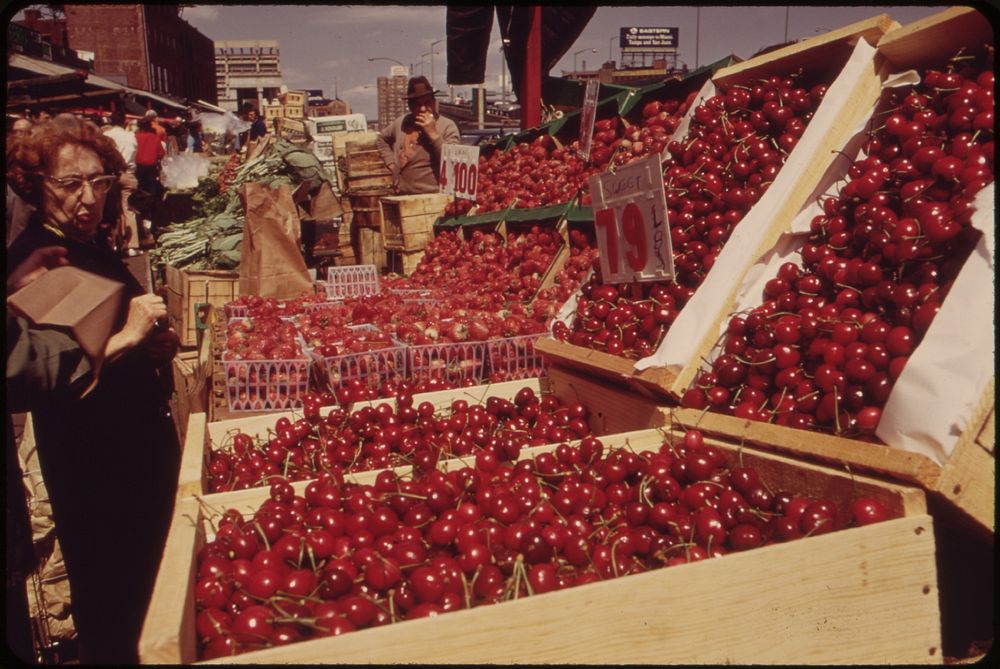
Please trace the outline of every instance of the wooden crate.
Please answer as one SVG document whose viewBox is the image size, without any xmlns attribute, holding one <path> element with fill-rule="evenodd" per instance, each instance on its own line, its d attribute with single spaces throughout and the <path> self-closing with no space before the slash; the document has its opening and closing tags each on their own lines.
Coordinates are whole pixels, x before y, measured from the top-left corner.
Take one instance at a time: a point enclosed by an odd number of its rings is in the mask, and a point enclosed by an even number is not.
<svg viewBox="0 0 1000 669">
<path fill-rule="evenodd" d="M 462 399 L 475 404 L 482 404 L 489 395 L 512 399 L 521 388 L 530 387 L 538 393 L 551 393 L 565 403 L 580 400 L 590 408 L 589 422 L 593 433 L 602 435 L 665 424 L 665 417 L 654 402 L 562 370 L 553 370 L 546 377 L 504 382 L 456 389 L 414 394 L 414 406 L 427 400 L 439 411 L 449 407 L 454 399 Z M 208 489 L 204 463 L 210 451 L 226 444 L 236 430 L 254 436 L 265 436 L 282 416 L 294 421 L 302 416 L 301 411 L 286 410 L 264 414 L 234 416 L 230 418 L 214 420 L 204 414 L 191 414 L 187 424 L 177 496 L 184 497 L 206 494 Z M 387 403 L 395 407 L 394 397 L 356 403 L 350 409 Z M 334 409 L 330 406 L 319 411 L 324 415 Z"/>
<path fill-rule="evenodd" d="M 370 195 L 352 194 L 347 198 L 350 203 L 353 224 L 357 226 L 382 231 L 382 213 L 379 203 L 379 195 Z"/>
<path fill-rule="evenodd" d="M 240 295 L 238 271 L 216 270 L 193 271 L 167 265 L 166 269 L 167 297 L 167 309 L 174 328 L 177 332 L 182 346 L 193 346 L 198 344 L 198 333 L 206 328 L 206 318 L 209 307 L 221 307 Z"/>
<path fill-rule="evenodd" d="M 436 220 L 442 216 L 451 197 L 441 193 L 432 194 L 387 196 L 380 199 L 382 231 L 386 248 L 405 251 L 421 251 L 434 236 L 433 227 Z"/>
<path fill-rule="evenodd" d="M 404 276 L 410 276 L 416 269 L 424 255 L 424 250 L 411 251 L 407 251 L 392 249 L 387 249 L 386 253 L 387 257 L 387 271 Z"/>
<path fill-rule="evenodd" d="M 263 117 L 266 121 L 270 121 L 274 119 L 283 117 L 283 109 L 282 105 L 265 105 L 263 108 Z"/>
<path fill-rule="evenodd" d="M 175 357 L 172 364 L 174 385 L 174 393 L 171 400 L 171 410 L 179 438 L 183 444 L 190 414 L 200 413 L 206 410 L 211 369 L 210 359 L 203 357 L 203 349 L 179 352 Z"/>
<path fill-rule="evenodd" d="M 995 521 L 994 458 L 992 447 L 986 448 L 976 443 L 983 440 L 983 425 L 992 421 L 992 408 L 995 402 L 994 383 L 992 379 L 985 388 L 978 403 L 968 415 L 959 417 L 964 424 L 961 437 L 948 461 L 942 466 L 929 457 L 885 446 L 767 424 L 748 424 L 732 417 L 707 414 L 702 423 L 728 434 L 741 432 L 793 452 L 805 452 L 824 459 L 836 459 L 864 469 L 875 469 L 900 480 L 920 485 L 936 496 L 955 506 L 963 518 L 978 531 L 992 535 Z M 839 128 L 835 135 L 841 143 L 838 150 L 846 146 L 856 129 L 863 126 L 881 90 L 882 82 L 896 73 L 946 60 L 965 46 L 967 52 L 981 49 L 992 40 L 992 29 L 986 18 L 975 9 L 957 7 L 888 33 L 880 41 L 872 69 L 856 83 L 852 100 L 865 101 L 863 118 L 852 126 Z M 712 323 L 688 364 L 677 370 L 670 391 L 679 397 L 694 381 L 705 363 L 714 359 L 719 335 L 731 315 L 747 306 L 738 304 L 742 286 L 739 281 L 725 297 L 716 301 L 714 315 L 706 320 Z M 752 255 L 753 259 L 764 259 L 788 228 L 799 210 L 786 209 Z M 834 183 L 847 171 L 847 161 L 825 177 Z M 993 352 L 983 349 L 982 355 L 987 358 Z"/>
<path fill-rule="evenodd" d="M 385 194 L 392 189 L 392 174 L 390 169 L 385 163 L 377 148 L 374 139 L 365 141 L 349 141 L 345 143 L 345 159 L 344 163 L 346 192 L 356 194 Z"/>
<path fill-rule="evenodd" d="M 354 253 L 359 260 L 359 264 L 365 264 L 374 265 L 381 270 L 385 268 L 387 263 L 385 250 L 383 244 L 381 231 L 366 227 L 361 227 L 354 224 L 351 229 L 357 230 L 358 236 L 358 245 Z"/>
<path fill-rule="evenodd" d="M 290 90 L 280 94 L 279 93 L 278 100 L 283 106 L 295 106 L 304 107 L 306 100 L 306 94 L 304 91 Z"/>
<path fill-rule="evenodd" d="M 841 505 L 859 495 L 875 496 L 891 511 L 891 520 L 684 565 L 661 569 L 500 603 L 242 654 L 234 660 L 239 663 L 361 663 L 488 662 L 609 664 L 638 663 L 733 664 L 942 663 L 941 638 L 933 525 L 922 490 L 841 472 L 743 446 L 735 441 L 707 440 L 757 470 L 774 488 L 830 498 Z M 142 663 L 195 663 L 197 659 L 194 593 L 197 553 L 212 535 L 210 517 L 230 507 L 248 515 L 269 495 L 266 489 L 212 495 L 212 500 L 179 500 L 139 646 Z M 655 448 L 664 441 L 661 430 L 642 430 L 601 438 L 607 447 Z M 361 483 L 372 482 L 374 472 L 353 477 Z M 522 453 L 524 458 L 555 447 L 550 445 Z M 204 664 L 230 664 L 234 658 L 221 658 Z"/>
<path fill-rule="evenodd" d="M 282 106 L 282 117 L 290 119 L 303 119 L 305 116 L 304 111 L 304 107 L 300 105 L 293 105 L 287 104 Z"/>
</svg>

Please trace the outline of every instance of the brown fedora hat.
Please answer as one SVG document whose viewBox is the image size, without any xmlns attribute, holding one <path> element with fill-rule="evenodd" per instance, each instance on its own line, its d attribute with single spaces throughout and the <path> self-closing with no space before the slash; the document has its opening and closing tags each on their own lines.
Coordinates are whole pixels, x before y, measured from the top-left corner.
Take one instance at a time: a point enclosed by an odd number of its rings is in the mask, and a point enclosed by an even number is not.
<svg viewBox="0 0 1000 669">
<path fill-rule="evenodd" d="M 425 76 L 421 75 L 410 79 L 408 83 L 405 99 L 409 100 L 429 96 L 434 96 L 437 92 L 433 88 L 428 80 Z"/>
</svg>

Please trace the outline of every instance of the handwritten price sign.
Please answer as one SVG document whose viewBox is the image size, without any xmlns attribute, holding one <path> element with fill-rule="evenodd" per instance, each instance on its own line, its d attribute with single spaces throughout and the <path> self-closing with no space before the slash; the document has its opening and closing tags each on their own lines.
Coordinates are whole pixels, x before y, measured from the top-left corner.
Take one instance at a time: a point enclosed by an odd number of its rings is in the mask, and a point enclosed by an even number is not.
<svg viewBox="0 0 1000 669">
<path fill-rule="evenodd" d="M 440 191 L 458 198 L 476 201 L 478 178 L 479 147 L 455 144 L 445 144 L 442 149 L 442 155 L 439 184 Z"/>
<path fill-rule="evenodd" d="M 601 271 L 605 283 L 621 283 L 633 281 L 656 281 L 674 278 L 673 256 L 668 224 L 660 159 L 658 155 L 654 155 L 617 169 L 615 173 L 606 172 L 590 177 L 590 189 L 594 205 L 595 227 L 600 254 Z"/>
</svg>

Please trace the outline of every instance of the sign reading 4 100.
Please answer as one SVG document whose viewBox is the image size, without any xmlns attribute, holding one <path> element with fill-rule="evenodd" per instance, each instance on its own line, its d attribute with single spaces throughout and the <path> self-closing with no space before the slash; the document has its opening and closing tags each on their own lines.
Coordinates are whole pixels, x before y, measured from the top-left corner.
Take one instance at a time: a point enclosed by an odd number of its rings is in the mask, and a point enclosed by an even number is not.
<svg viewBox="0 0 1000 669">
<path fill-rule="evenodd" d="M 616 169 L 615 173 L 607 172 L 591 176 L 589 181 L 593 203 L 602 277 L 606 283 L 621 283 L 633 281 L 656 281 L 674 278 L 673 254 L 667 219 L 667 212 L 660 160 L 657 154 Z"/>
<path fill-rule="evenodd" d="M 445 144 L 442 148 L 439 185 L 440 192 L 448 194 L 460 199 L 476 200 L 478 180 L 479 147 L 456 144 Z"/>
</svg>

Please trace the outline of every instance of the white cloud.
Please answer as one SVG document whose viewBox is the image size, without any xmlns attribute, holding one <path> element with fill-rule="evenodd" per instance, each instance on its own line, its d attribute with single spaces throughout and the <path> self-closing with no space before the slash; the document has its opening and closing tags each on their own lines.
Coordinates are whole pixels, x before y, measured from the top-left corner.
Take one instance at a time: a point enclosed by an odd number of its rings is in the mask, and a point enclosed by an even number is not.
<svg viewBox="0 0 1000 669">
<path fill-rule="evenodd" d="M 195 19 L 195 20 L 208 22 L 215 21 L 219 15 L 219 10 L 217 6 L 201 5 L 188 6 L 184 8 L 182 16 L 185 20 Z"/>
</svg>

